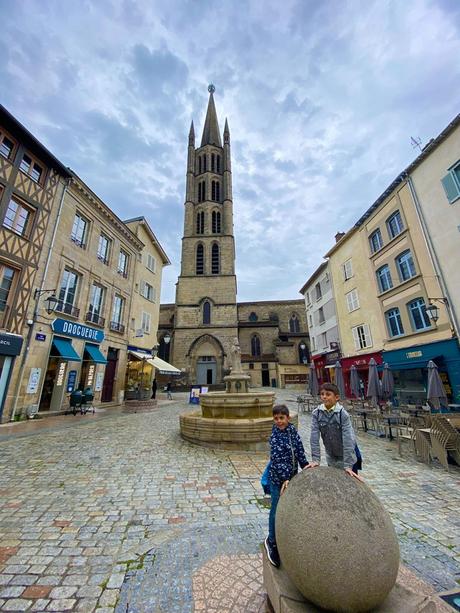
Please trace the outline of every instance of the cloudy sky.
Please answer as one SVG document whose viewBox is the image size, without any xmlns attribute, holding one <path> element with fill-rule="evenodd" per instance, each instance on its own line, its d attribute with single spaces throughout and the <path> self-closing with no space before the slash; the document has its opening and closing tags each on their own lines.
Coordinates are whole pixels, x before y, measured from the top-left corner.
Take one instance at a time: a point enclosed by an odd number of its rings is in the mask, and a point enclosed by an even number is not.
<svg viewBox="0 0 460 613">
<path fill-rule="evenodd" d="M 0 0 L 3 33 L 0 39 L 0 101 L 62 161 L 73 169 L 122 219 L 145 214 L 173 264 L 165 269 L 162 302 L 173 301 L 180 261 L 188 129 L 192 118 L 200 139 L 210 82 L 216 85 L 215 101 L 222 131 L 227 116 L 232 138 L 235 227 L 239 300 L 292 299 L 332 245 L 335 231 L 348 229 L 416 155 L 409 137 L 420 137 L 423 144 L 439 133 L 460 110 L 460 2 L 456 0 L 253 0 L 92 0 Z"/>
</svg>

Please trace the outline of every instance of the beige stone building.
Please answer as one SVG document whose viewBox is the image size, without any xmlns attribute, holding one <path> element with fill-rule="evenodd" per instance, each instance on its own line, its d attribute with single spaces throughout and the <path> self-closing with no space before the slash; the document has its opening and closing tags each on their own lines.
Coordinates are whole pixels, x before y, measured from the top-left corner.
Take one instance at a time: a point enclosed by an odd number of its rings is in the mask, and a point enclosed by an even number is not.
<svg viewBox="0 0 460 613">
<path fill-rule="evenodd" d="M 439 295 L 432 294 L 433 303 L 441 309 L 444 304 L 450 307 L 450 315 L 456 335 L 460 336 L 460 267 L 458 263 L 460 254 L 460 114 L 436 138 L 431 140 L 414 163 L 407 171 L 409 185 L 424 231 L 442 291 Z"/>
<path fill-rule="evenodd" d="M 8 421 L 13 411 L 17 396 L 18 382 L 31 337 L 31 328 L 26 322 L 32 321 L 38 301 L 37 289 L 43 288 L 43 268 L 40 263 L 42 253 L 48 249 L 53 222 L 52 213 L 58 206 L 70 175 L 67 169 L 0 104 L 0 327 L 0 422 Z"/>
<path fill-rule="evenodd" d="M 30 349 L 25 365 L 16 408 L 17 412 L 37 403 L 40 413 L 60 411 L 68 408 L 68 394 L 75 389 L 91 387 L 94 391 L 96 403 L 118 403 L 123 397 L 127 359 L 129 317 L 134 286 L 136 260 L 144 244 L 74 173 L 60 205 L 52 213 L 52 232 L 49 249 L 42 252 L 40 267 L 45 271 L 43 282 L 45 288 L 58 299 L 53 313 L 47 313 L 41 300 L 33 325 Z"/>
<path fill-rule="evenodd" d="M 221 384 L 224 376 L 229 371 L 228 352 L 235 338 L 239 338 L 245 367 L 250 373 L 254 385 L 282 384 L 299 380 L 305 381 L 307 368 L 303 363 L 299 364 L 298 351 L 299 339 L 307 338 L 305 318 L 300 301 L 236 304 L 237 287 L 235 271 L 235 248 L 233 230 L 233 213 L 230 133 L 227 121 L 221 139 L 213 95 L 214 87 L 210 86 L 210 96 L 200 145 L 196 148 L 193 121 L 189 134 L 181 270 L 177 283 L 175 304 L 162 305 L 160 316 L 160 355 L 171 362 L 184 373 L 183 380 L 190 384 L 210 385 Z M 291 334 L 289 328 L 289 318 L 296 313 L 298 326 Z M 172 337 L 171 343 L 167 347 L 162 341 L 166 332 Z M 251 353 L 252 342 L 256 353 Z M 304 351 L 308 352 L 308 342 Z"/>
<path fill-rule="evenodd" d="M 163 267 L 171 263 L 145 217 L 137 217 L 124 222 L 131 231 L 139 238 L 143 246 L 135 261 L 134 280 L 134 290 L 132 296 L 129 320 L 128 339 L 128 365 L 126 373 L 125 394 L 125 399 L 150 398 L 155 369 L 152 353 L 158 345 L 157 333 L 158 329 L 162 273 Z"/>
</svg>

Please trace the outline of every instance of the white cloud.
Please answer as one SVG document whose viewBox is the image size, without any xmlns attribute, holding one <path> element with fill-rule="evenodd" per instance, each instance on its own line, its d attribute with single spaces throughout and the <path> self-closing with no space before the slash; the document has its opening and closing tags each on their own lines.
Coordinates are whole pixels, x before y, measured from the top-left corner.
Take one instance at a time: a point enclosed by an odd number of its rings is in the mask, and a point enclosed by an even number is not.
<svg viewBox="0 0 460 613">
<path fill-rule="evenodd" d="M 348 229 L 414 156 L 409 136 L 420 136 L 424 142 L 438 133 L 458 113 L 459 52 L 458 11 L 445 0 L 424 0 L 403 4 L 397 0 L 366 2 L 301 0 L 232 2 L 172 0 L 166 4 L 149 0 L 99 0 L 73 4 L 44 0 L 39 5 L 32 2 L 8 3 L 1 42 L 0 88 L 3 104 L 15 115 L 66 164 L 72 167 L 123 218 L 145 213 L 174 265 L 166 270 L 162 299 L 174 301 L 174 285 L 179 272 L 188 128 L 193 116 L 199 141 L 207 102 L 206 83 L 214 81 L 221 129 L 226 115 L 229 120 L 232 140 L 237 261 L 239 300 L 293 298 L 333 243 L 335 231 Z"/>
</svg>

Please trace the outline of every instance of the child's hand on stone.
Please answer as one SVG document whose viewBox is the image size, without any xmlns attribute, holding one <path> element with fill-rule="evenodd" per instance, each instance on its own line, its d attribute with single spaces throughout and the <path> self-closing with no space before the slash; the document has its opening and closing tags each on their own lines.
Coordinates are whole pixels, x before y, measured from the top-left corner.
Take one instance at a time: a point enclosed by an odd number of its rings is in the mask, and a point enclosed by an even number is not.
<svg viewBox="0 0 460 613">
<path fill-rule="evenodd" d="M 305 466 L 303 470 L 314 468 L 319 466 L 320 465 L 319 462 L 314 461 Z"/>
<path fill-rule="evenodd" d="M 347 474 L 361 482 L 364 482 L 364 479 L 356 473 L 353 472 L 351 468 L 346 468 L 345 471 Z"/>
<path fill-rule="evenodd" d="M 288 485 L 289 481 L 290 480 L 286 480 L 282 485 L 280 493 L 280 495 L 282 495 L 286 489 Z"/>
</svg>

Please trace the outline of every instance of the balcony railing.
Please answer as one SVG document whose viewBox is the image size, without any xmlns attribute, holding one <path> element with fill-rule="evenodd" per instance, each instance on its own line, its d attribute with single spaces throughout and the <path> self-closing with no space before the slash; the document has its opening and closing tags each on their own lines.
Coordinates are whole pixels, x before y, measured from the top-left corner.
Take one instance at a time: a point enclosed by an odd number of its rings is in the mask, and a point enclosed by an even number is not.
<svg viewBox="0 0 460 613">
<path fill-rule="evenodd" d="M 122 334 L 125 332 L 125 326 L 119 322 L 111 321 L 110 324 L 110 330 L 116 332 L 118 332 Z"/>
<path fill-rule="evenodd" d="M 70 315 L 74 317 L 79 317 L 80 311 L 80 309 L 73 306 L 73 304 L 67 302 L 59 301 L 55 307 L 55 311 L 61 312 Z"/>
<path fill-rule="evenodd" d="M 105 318 L 100 316 L 97 314 L 93 312 L 88 312 L 86 315 L 86 321 L 89 322 L 93 323 L 99 326 L 103 327 L 105 323 Z"/>
<path fill-rule="evenodd" d="M 84 240 L 83 240 L 72 234 L 70 238 L 71 238 L 72 242 L 74 242 L 77 246 L 81 248 L 85 248 L 85 245 Z"/>
<path fill-rule="evenodd" d="M 97 257 L 103 264 L 108 265 L 109 261 L 109 260 L 108 256 L 102 253 L 97 253 Z"/>
</svg>

